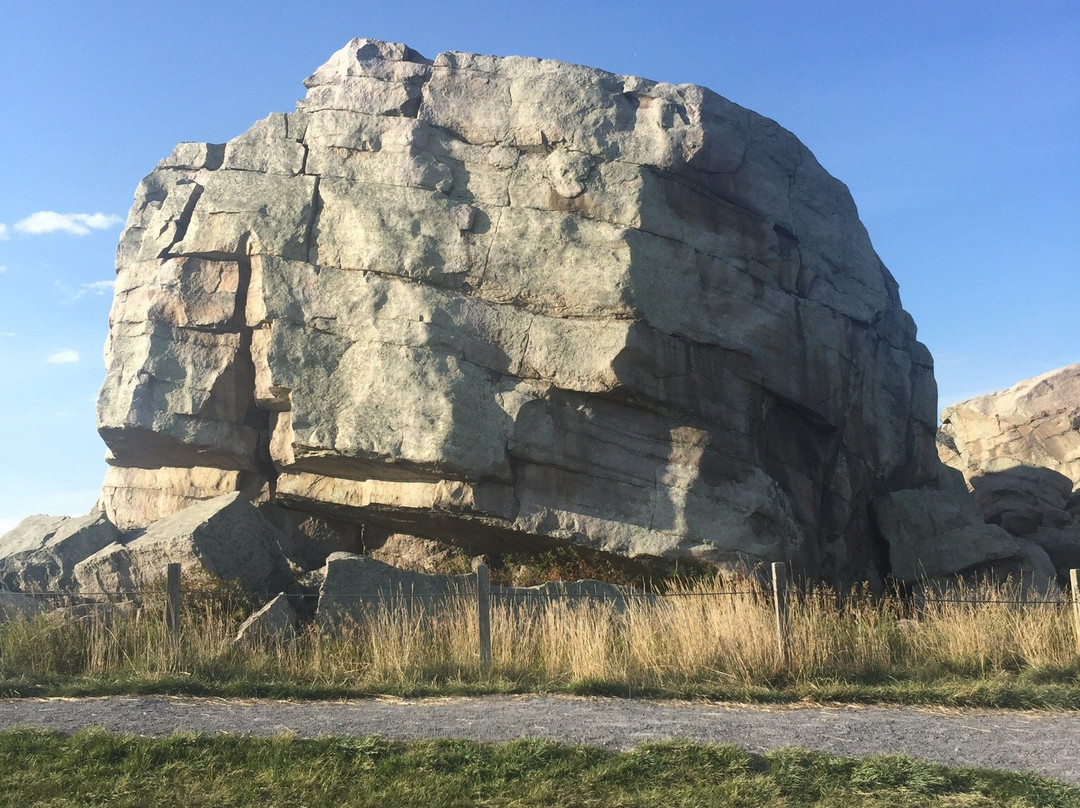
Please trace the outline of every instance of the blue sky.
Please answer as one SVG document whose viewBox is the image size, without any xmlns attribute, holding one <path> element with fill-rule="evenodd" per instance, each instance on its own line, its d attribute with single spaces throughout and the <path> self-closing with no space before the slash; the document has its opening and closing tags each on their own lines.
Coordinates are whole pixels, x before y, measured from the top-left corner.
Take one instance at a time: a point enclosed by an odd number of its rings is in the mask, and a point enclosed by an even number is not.
<svg viewBox="0 0 1080 808">
<path fill-rule="evenodd" d="M 0 532 L 29 513 L 80 513 L 92 507 L 104 470 L 104 448 L 94 428 L 94 402 L 101 379 L 116 239 L 138 181 L 181 140 L 226 141 L 272 111 L 289 111 L 304 92 L 301 81 L 352 36 L 404 41 L 431 58 L 444 49 L 555 58 L 666 81 L 700 83 L 781 123 L 796 134 L 852 192 L 876 248 L 899 282 L 902 298 L 936 360 L 941 406 L 1080 360 L 1080 281 L 1080 3 L 1043 0 L 1024 2 L 817 2 L 634 2 L 363 2 L 34 3 L 15 0 L 0 10 L 0 438 Z"/>
</svg>

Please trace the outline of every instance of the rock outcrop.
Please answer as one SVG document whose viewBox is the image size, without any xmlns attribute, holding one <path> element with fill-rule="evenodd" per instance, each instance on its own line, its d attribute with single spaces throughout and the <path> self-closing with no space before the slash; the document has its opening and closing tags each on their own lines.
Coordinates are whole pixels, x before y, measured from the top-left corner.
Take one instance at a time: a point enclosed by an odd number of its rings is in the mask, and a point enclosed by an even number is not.
<svg viewBox="0 0 1080 808">
<path fill-rule="evenodd" d="M 1072 365 L 1023 382 L 1007 390 L 977 397 L 944 409 L 938 440 L 941 461 L 962 473 L 987 522 L 999 525 L 1026 545 L 1048 555 L 1061 578 L 1070 569 L 1080 567 L 1080 364 Z"/>
<path fill-rule="evenodd" d="M 936 483 L 936 395 L 931 361 L 860 221 L 848 191 L 784 128 L 699 86 L 665 84 L 552 61 L 445 53 L 430 61 L 404 45 L 355 39 L 315 72 L 295 113 L 273 114 L 227 144 L 182 143 L 141 184 L 122 236 L 98 422 L 110 456 L 102 504 L 117 526 L 140 528 L 192 502 L 237 490 L 288 508 L 475 547 L 539 546 L 568 541 L 611 553 L 729 564 L 786 559 L 812 577 L 845 583 L 888 572 L 888 549 L 872 536 L 868 509 L 874 496 Z"/>
</svg>

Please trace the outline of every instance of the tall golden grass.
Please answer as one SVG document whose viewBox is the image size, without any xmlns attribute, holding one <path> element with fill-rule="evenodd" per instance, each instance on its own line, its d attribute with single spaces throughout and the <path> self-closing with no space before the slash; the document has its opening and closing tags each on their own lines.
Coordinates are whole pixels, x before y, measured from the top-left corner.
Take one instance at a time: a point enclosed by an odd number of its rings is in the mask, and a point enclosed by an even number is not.
<svg viewBox="0 0 1080 808">
<path fill-rule="evenodd" d="M 972 675 L 1046 667 L 1065 668 L 1078 662 L 1078 642 L 1069 603 L 1045 604 L 1010 586 L 986 584 L 953 590 L 949 599 L 913 605 L 857 593 L 840 598 L 825 588 L 793 597 L 790 604 L 790 643 L 786 661 L 779 653 L 771 595 L 751 579 L 735 583 L 718 579 L 682 583 L 663 596 L 632 598 L 625 607 L 586 599 L 558 599 L 542 602 L 493 598 L 491 618 L 493 660 L 489 678 L 523 689 L 561 689 L 585 682 L 603 682 L 615 687 L 681 692 L 712 686 L 748 686 L 836 677 L 855 680 L 898 672 L 948 672 Z M 188 600 L 178 649 L 167 641 L 162 598 L 149 598 L 138 611 L 92 610 L 82 618 L 61 620 L 46 615 L 0 624 L 0 676 L 158 676 L 180 672 L 209 681 L 238 679 L 377 691 L 480 680 L 477 609 L 474 598 L 467 593 L 419 607 L 403 598 L 371 606 L 362 617 L 308 625 L 293 639 L 264 638 L 235 645 L 234 640 L 242 614 L 210 597 Z"/>
</svg>

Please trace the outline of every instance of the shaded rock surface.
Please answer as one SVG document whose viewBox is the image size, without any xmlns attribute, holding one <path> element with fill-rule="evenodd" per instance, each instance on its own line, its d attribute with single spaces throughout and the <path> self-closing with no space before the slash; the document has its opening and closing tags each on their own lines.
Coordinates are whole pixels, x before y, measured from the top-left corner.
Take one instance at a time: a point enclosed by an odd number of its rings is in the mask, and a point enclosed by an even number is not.
<svg viewBox="0 0 1080 808">
<path fill-rule="evenodd" d="M 1020 542 L 999 526 L 986 524 L 978 510 L 965 493 L 930 490 L 906 490 L 885 495 L 876 500 L 874 509 L 878 529 L 889 543 L 891 571 L 897 581 L 908 583 L 924 580 L 946 579 L 966 573 L 988 570 L 988 564 L 1005 560 L 1018 561 L 1025 556 Z"/>
<path fill-rule="evenodd" d="M 466 598 L 465 607 L 475 609 L 476 577 L 470 574 L 426 574 L 394 567 L 370 557 L 336 552 L 327 559 L 320 591 L 317 611 L 321 619 L 332 621 L 348 616 L 359 617 L 381 608 L 423 611 L 427 608 L 441 608 L 458 596 Z M 627 588 L 595 580 L 554 581 L 531 587 L 491 586 L 491 596 L 524 605 L 544 603 L 552 599 L 590 600 L 596 603 L 610 603 L 618 610 L 623 610 L 631 597 L 646 597 Z"/>
<path fill-rule="evenodd" d="M 297 614 L 285 593 L 279 593 L 242 623 L 234 641 L 236 645 L 267 640 L 293 639 L 297 634 L 298 620 Z"/>
<path fill-rule="evenodd" d="M 1063 580 L 1068 570 L 1080 566 L 1080 378 L 1079 363 L 1022 382 L 1006 390 L 982 396 L 945 408 L 937 442 L 942 461 L 963 474 L 985 519 L 1040 549 Z"/>
<path fill-rule="evenodd" d="M 80 590 L 107 592 L 142 590 L 163 580 L 168 563 L 179 563 L 184 573 L 203 573 L 227 581 L 237 581 L 250 592 L 276 591 L 290 584 L 293 577 L 281 547 L 285 539 L 241 493 L 235 492 L 196 504 L 156 522 L 140 535 L 125 543 L 114 543 L 79 562 L 74 569 L 74 578 Z"/>
<path fill-rule="evenodd" d="M 120 533 L 102 512 L 96 512 L 83 517 L 49 516 L 33 516 L 23 520 L 12 530 L 0 537 L 0 590 L 19 591 L 67 591 L 74 587 L 73 571 L 77 563 L 120 539 Z"/>
<path fill-rule="evenodd" d="M 273 114 L 227 144 L 182 143 L 140 184 L 122 236 L 98 422 L 112 465 L 101 499 L 112 521 L 126 528 L 144 526 L 194 501 L 238 490 L 298 509 L 436 539 L 499 547 L 570 541 L 610 553 L 732 564 L 785 559 L 818 579 L 856 581 L 884 570 L 887 551 L 870 540 L 869 501 L 887 491 L 935 484 L 935 388 L 931 361 L 860 221 L 848 191 L 784 128 L 701 87 L 660 83 L 552 61 L 448 52 L 429 60 L 404 45 L 354 39 L 305 81 L 309 92 L 292 114 Z"/>
</svg>

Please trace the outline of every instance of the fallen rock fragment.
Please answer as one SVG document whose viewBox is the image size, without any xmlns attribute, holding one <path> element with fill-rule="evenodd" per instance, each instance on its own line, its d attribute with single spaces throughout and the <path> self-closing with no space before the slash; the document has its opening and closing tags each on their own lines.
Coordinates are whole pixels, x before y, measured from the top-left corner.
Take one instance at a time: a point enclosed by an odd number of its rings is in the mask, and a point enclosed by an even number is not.
<svg viewBox="0 0 1080 808">
<path fill-rule="evenodd" d="M 164 578 L 168 563 L 179 563 L 185 575 L 207 575 L 225 581 L 236 581 L 252 594 L 278 591 L 291 584 L 292 576 L 280 547 L 285 537 L 268 523 L 242 493 L 236 492 L 198 503 L 154 523 L 141 535 L 124 543 L 115 543 L 81 561 L 74 569 L 74 578 L 79 588 L 85 591 L 116 592 L 144 591 Z"/>
</svg>

